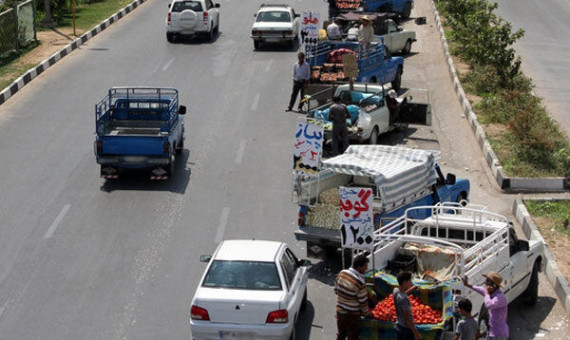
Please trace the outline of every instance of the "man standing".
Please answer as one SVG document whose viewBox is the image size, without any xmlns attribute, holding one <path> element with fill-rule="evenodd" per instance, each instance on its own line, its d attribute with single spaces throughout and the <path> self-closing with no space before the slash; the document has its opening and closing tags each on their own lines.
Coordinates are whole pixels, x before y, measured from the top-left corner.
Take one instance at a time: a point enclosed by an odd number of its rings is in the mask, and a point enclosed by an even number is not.
<svg viewBox="0 0 570 340">
<path fill-rule="evenodd" d="M 339 95 L 332 98 L 334 103 L 329 109 L 329 120 L 332 121 L 332 147 L 333 157 L 343 153 L 347 149 L 349 144 L 348 135 L 348 131 L 346 123 L 346 119 L 352 118 L 346 105 L 342 104 Z"/>
<path fill-rule="evenodd" d="M 361 23 L 362 23 L 359 29 L 359 36 L 358 40 L 363 49 L 367 50 L 370 46 L 374 38 L 374 31 L 371 18 L 367 15 L 366 15 L 361 18 Z"/>
<path fill-rule="evenodd" d="M 508 303 L 505 295 L 500 289 L 502 286 L 502 278 L 500 274 L 494 271 L 482 275 L 486 278 L 485 287 L 481 286 L 473 286 L 468 283 L 468 277 L 463 277 L 463 284 L 467 287 L 472 289 L 484 297 L 484 304 L 488 312 L 489 320 L 488 340 L 508 340 L 509 334 L 509 328 L 507 322 Z"/>
<path fill-rule="evenodd" d="M 292 111 L 293 105 L 295 104 L 296 98 L 300 90 L 301 95 L 299 100 L 298 111 L 302 111 L 302 107 L 303 105 L 302 100 L 305 95 L 305 91 L 308 85 L 309 80 L 310 76 L 310 67 L 305 61 L 305 54 L 302 52 L 298 52 L 298 62 L 294 65 L 293 80 L 293 87 L 291 96 L 289 104 L 286 111 Z"/>
<path fill-rule="evenodd" d="M 339 25 L 339 20 L 337 19 L 331 22 L 327 27 L 327 34 L 329 39 L 332 40 L 340 40 L 341 37 Z"/>
<path fill-rule="evenodd" d="M 354 257 L 351 267 L 340 272 L 337 277 L 334 290 L 337 296 L 336 314 L 338 331 L 337 336 L 337 340 L 345 340 L 348 336 L 348 340 L 358 340 L 362 326 L 360 316 L 370 316 L 368 305 L 368 294 L 364 277 L 367 270 L 369 261 L 366 255 L 362 254 Z"/>
<path fill-rule="evenodd" d="M 396 326 L 397 340 L 420 340 L 421 336 L 418 331 L 414 326 L 411 306 L 408 295 L 410 293 L 417 288 L 412 282 L 412 276 L 410 272 L 403 271 L 397 275 L 398 287 L 394 288 L 393 295 L 397 318 Z"/>
</svg>

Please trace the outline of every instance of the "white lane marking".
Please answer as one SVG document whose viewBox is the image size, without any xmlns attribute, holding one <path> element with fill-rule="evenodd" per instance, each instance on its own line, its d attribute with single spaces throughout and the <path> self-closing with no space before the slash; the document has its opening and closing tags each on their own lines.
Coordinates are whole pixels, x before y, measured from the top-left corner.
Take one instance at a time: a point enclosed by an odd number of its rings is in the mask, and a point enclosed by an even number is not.
<svg viewBox="0 0 570 340">
<path fill-rule="evenodd" d="M 44 236 L 44 239 L 48 239 L 51 238 L 57 228 L 63 219 L 65 215 L 69 209 L 71 205 L 70 204 L 66 204 L 62 209 L 59 214 L 54 221 Z"/>
<path fill-rule="evenodd" d="M 166 64 L 165 65 L 162 69 L 164 70 L 164 71 L 168 69 L 171 64 L 173 63 L 174 59 L 172 59 Z"/>
<path fill-rule="evenodd" d="M 216 235 L 215 240 L 216 244 L 220 243 L 222 240 L 224 236 L 225 231 L 228 220 L 230 209 L 229 207 L 224 207 L 221 216 L 220 221 Z"/>
<path fill-rule="evenodd" d="M 266 64 L 265 72 L 268 72 L 270 69 L 272 65 L 273 61 L 273 59 L 269 60 L 269 61 L 267 65 Z"/>
<path fill-rule="evenodd" d="M 246 141 L 244 140 L 242 141 L 241 141 L 236 157 L 236 164 L 240 164 L 242 161 L 244 153 Z"/>
<path fill-rule="evenodd" d="M 253 111 L 255 111 L 259 102 L 260 97 L 260 93 L 257 93 L 254 98 L 254 99 L 251 109 Z"/>
</svg>

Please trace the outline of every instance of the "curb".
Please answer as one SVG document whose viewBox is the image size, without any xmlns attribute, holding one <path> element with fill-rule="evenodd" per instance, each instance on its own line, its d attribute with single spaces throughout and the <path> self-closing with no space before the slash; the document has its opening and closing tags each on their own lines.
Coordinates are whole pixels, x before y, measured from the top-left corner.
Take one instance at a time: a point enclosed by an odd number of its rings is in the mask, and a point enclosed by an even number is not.
<svg viewBox="0 0 570 340">
<path fill-rule="evenodd" d="M 516 198 L 514 201 L 512 212 L 529 240 L 541 240 L 545 243 L 544 254 L 543 268 L 545 268 L 545 273 L 557 296 L 566 312 L 570 314 L 570 285 L 560 271 L 554 258 L 546 246 L 546 243 L 532 220 L 530 215 L 521 198 Z"/>
<path fill-rule="evenodd" d="M 485 131 L 479 123 L 476 115 L 473 111 L 460 82 L 453 61 L 449 52 L 449 47 L 446 39 L 441 21 L 434 0 L 430 0 L 435 19 L 440 36 L 450 75 L 454 84 L 454 88 L 464 112 L 463 113 L 468 120 L 471 128 L 484 155 L 486 161 L 498 184 L 503 190 L 518 191 L 529 191 L 533 192 L 540 191 L 566 191 L 570 190 L 570 178 L 559 177 L 539 178 L 508 177 L 504 171 L 498 159 L 486 137 Z"/>
<path fill-rule="evenodd" d="M 1 105 L 22 88 L 43 72 L 77 48 L 96 35 L 129 13 L 147 0 L 135 0 L 130 4 L 117 12 L 97 26 L 88 32 L 79 37 L 56 53 L 22 75 L 0 92 L 0 105 Z"/>
</svg>

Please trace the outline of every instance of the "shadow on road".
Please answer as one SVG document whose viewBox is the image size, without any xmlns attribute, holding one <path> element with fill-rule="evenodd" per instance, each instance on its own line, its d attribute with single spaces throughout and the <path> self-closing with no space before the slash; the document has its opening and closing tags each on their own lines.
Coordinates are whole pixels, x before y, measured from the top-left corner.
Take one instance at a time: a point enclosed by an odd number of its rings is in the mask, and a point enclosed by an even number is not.
<svg viewBox="0 0 570 340">
<path fill-rule="evenodd" d="M 295 334 L 297 340 L 306 340 L 310 339 L 311 327 L 319 327 L 312 324 L 315 314 L 315 310 L 313 305 L 309 299 L 307 302 L 307 306 L 306 310 L 299 315 L 297 323 L 295 327 Z"/>
<path fill-rule="evenodd" d="M 150 180 L 150 171 L 146 170 L 138 170 L 122 169 L 118 179 L 114 179 L 106 180 L 100 187 L 101 191 L 108 192 L 112 192 L 116 190 L 129 190 L 152 191 L 168 191 L 175 193 L 184 194 L 189 183 L 191 174 L 190 164 L 188 161 L 190 153 L 189 150 L 184 150 L 182 154 L 178 155 L 175 162 L 175 171 L 173 177 L 164 181 L 158 181 Z"/>
<path fill-rule="evenodd" d="M 536 306 L 529 306 L 521 299 L 517 299 L 509 305 L 508 314 L 508 320 L 510 335 L 510 339 L 525 340 L 531 340 L 541 337 L 537 334 L 542 334 L 547 338 L 555 337 L 559 334 L 554 333 L 556 330 L 542 328 L 541 325 L 547 318 L 551 312 L 556 302 L 556 299 L 551 297 L 539 297 Z"/>
</svg>

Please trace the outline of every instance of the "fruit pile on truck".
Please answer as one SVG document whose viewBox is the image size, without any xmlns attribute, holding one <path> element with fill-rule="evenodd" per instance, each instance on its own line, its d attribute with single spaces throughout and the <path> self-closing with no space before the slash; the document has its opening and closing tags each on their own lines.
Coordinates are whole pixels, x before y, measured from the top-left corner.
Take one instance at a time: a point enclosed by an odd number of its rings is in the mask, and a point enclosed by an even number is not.
<svg viewBox="0 0 570 340">
<path fill-rule="evenodd" d="M 95 144 L 95 154 L 97 163 L 101 165 L 101 178 L 114 179 L 119 177 L 121 169 L 150 169 L 150 180 L 165 180 L 172 177 L 175 167 L 175 157 L 177 153 L 181 153 L 184 147 L 184 123 L 182 115 L 186 114 L 186 107 L 179 104 L 178 90 L 173 88 L 143 87 L 114 87 L 108 90 L 108 95 L 95 106 L 96 139 Z"/>
<path fill-rule="evenodd" d="M 406 209 L 416 206 L 432 205 L 438 202 L 467 202 L 470 186 L 468 179 L 456 179 L 452 173 L 444 177 L 436 161 L 440 152 L 381 145 L 351 145 L 344 154 L 321 161 L 320 170 L 313 176 L 295 175 L 292 195 L 293 201 L 299 205 L 298 228 L 295 232 L 296 239 L 307 243 L 307 253 L 309 257 L 325 258 L 327 254 L 336 253 L 348 236 L 340 226 L 340 210 L 339 187 L 371 188 L 373 193 L 372 207 L 374 228 L 376 229 L 403 215 Z M 426 214 L 430 211 L 420 211 Z M 417 218 L 429 216 L 423 215 Z"/>
<path fill-rule="evenodd" d="M 306 62 L 311 66 L 311 73 L 310 84 L 308 93 L 310 94 L 318 91 L 311 88 L 318 88 L 317 84 L 330 84 L 340 82 L 348 82 L 350 73 L 345 70 L 346 65 L 343 64 L 344 55 L 348 54 L 353 56 L 356 60 L 356 65 L 358 69 L 354 81 L 365 83 L 373 83 L 382 84 L 391 83 L 393 89 L 397 91 L 400 89 L 402 76 L 404 68 L 404 59 L 401 57 L 392 57 L 390 52 L 383 43 L 376 42 L 372 42 L 368 49 L 363 48 L 358 42 L 352 41 L 320 41 L 315 45 L 307 45 L 305 48 Z"/>
<path fill-rule="evenodd" d="M 506 217 L 489 211 L 485 206 L 445 203 L 432 206 L 422 206 L 408 209 L 403 216 L 380 228 L 374 232 L 374 244 L 370 254 L 371 270 L 365 275 L 371 295 L 377 304 L 373 312 L 374 318 L 364 320 L 361 340 L 396 339 L 392 312 L 387 310 L 393 290 L 398 284 L 395 276 L 402 271 L 412 272 L 412 282 L 419 288 L 412 293 L 411 300 L 421 306 L 423 313 L 414 312 L 414 303 L 412 303 L 412 312 L 415 316 L 414 321 L 423 339 L 443 339 L 445 332 L 452 332 L 459 317 L 456 303 L 467 297 L 473 304 L 472 315 L 478 319 L 482 336 L 487 332 L 489 315 L 484 303 L 484 296 L 465 286 L 460 278 L 467 277 L 470 284 L 483 286 L 486 272 L 497 271 L 503 278 L 503 291 L 509 303 L 519 297 L 529 304 L 536 304 L 538 291 L 538 273 L 541 268 L 544 246 L 541 240 L 518 240 L 512 224 Z M 427 214 L 431 216 L 424 218 L 417 218 Z"/>
</svg>

